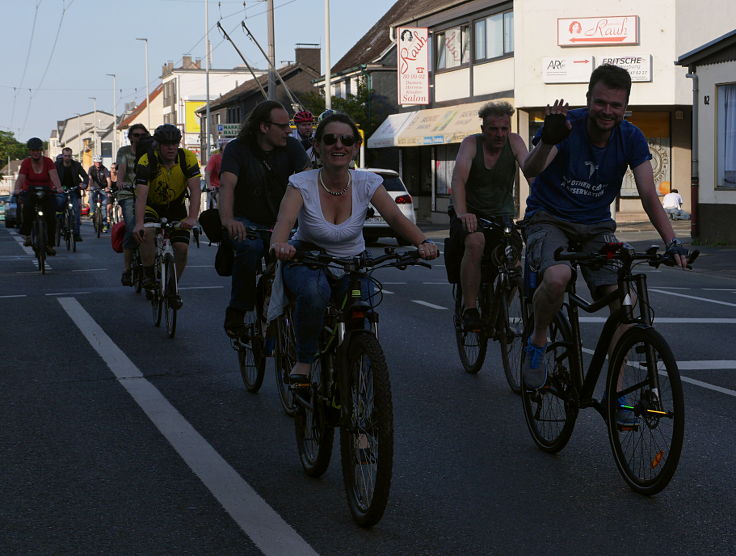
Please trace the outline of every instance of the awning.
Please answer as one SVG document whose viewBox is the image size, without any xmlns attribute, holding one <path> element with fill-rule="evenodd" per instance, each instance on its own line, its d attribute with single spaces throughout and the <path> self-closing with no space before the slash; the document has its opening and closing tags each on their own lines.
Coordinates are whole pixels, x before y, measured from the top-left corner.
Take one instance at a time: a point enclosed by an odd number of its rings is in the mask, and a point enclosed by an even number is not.
<svg viewBox="0 0 736 556">
<path fill-rule="evenodd" d="M 466 137 L 472 134 L 480 132 L 481 121 L 478 117 L 478 109 L 488 101 L 422 110 L 415 113 L 415 115 L 399 132 L 396 144 L 401 147 L 406 147 L 438 144 L 459 143 Z M 504 101 L 512 103 L 513 99 L 494 99 L 494 101 Z"/>
<path fill-rule="evenodd" d="M 397 141 L 398 135 L 403 126 L 416 115 L 419 111 L 413 111 L 394 114 L 389 115 L 381 124 L 371 136 L 368 140 L 367 144 L 368 148 L 379 148 L 394 147 L 398 145 Z"/>
</svg>

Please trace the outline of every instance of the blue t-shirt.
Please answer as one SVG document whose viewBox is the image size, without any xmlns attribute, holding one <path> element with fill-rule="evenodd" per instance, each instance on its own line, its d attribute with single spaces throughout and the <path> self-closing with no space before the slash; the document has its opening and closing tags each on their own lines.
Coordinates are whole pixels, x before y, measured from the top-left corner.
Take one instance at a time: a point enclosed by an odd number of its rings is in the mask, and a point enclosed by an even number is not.
<svg viewBox="0 0 736 556">
<path fill-rule="evenodd" d="M 591 224 L 610 220 L 610 205 L 619 194 L 624 176 L 628 167 L 634 168 L 652 158 L 646 139 L 641 131 L 630 122 L 624 121 L 613 129 L 607 145 L 602 148 L 594 146 L 589 139 L 586 127 L 588 108 L 568 111 L 568 119 L 572 125 L 571 133 L 565 140 L 556 145 L 558 153 L 548 167 L 533 180 L 527 201 L 526 218 L 541 210 L 563 220 L 576 223 Z M 532 141 L 535 145 L 541 140 L 541 127 Z"/>
</svg>

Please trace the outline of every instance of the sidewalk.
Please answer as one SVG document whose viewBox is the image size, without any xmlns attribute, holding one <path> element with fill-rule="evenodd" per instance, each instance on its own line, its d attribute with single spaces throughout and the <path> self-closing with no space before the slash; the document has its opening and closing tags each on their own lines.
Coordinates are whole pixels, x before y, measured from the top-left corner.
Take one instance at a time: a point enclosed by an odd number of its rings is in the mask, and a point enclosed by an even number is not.
<svg viewBox="0 0 736 556">
<path fill-rule="evenodd" d="M 694 272 L 700 272 L 719 275 L 730 278 L 736 279 L 736 246 L 703 246 L 695 245 L 691 249 L 697 249 L 701 252 L 694 266 Z M 632 243 L 639 249 L 643 249 L 651 245 L 658 245 L 662 248 L 662 242 L 657 232 L 649 221 L 638 221 L 636 222 L 618 222 L 616 235 L 619 240 Z M 430 238 L 441 244 L 442 239 L 449 236 L 449 226 L 445 224 L 439 224 L 419 221 L 418 225 L 426 234 Z M 688 245 L 691 245 L 690 221 L 673 221 L 672 225 L 676 235 Z"/>
</svg>

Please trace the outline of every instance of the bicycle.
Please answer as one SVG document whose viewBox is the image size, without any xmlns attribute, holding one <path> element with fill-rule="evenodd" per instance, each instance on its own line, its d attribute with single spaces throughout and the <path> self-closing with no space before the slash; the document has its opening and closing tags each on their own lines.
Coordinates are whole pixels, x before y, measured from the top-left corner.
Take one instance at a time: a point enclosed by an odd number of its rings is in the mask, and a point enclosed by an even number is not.
<svg viewBox="0 0 736 556">
<path fill-rule="evenodd" d="M 113 225 L 124 221 L 123 215 L 122 208 L 118 202 L 116 192 L 112 192 L 114 193 L 110 193 L 112 200 L 109 222 L 111 227 Z"/>
<path fill-rule="evenodd" d="M 130 269 L 131 273 L 131 283 L 134 288 L 136 293 L 141 293 L 144 277 L 143 266 L 140 258 L 140 254 L 137 247 L 133 249 Z"/>
<path fill-rule="evenodd" d="M 461 283 L 453 284 L 454 310 L 453 320 L 457 346 L 461 362 L 466 372 L 474 374 L 480 372 L 485 359 L 489 339 L 499 341 L 502 364 L 507 381 L 512 391 L 518 394 L 521 390 L 520 377 L 520 360 L 523 347 L 523 337 L 525 318 L 521 268 L 519 263 L 521 242 L 517 231 L 522 227 L 510 218 L 495 220 L 478 218 L 479 231 L 486 233 L 486 248 L 481 261 L 481 280 L 477 305 L 482 324 L 478 329 L 466 330 L 463 325 L 464 302 Z M 493 245 L 487 232 L 496 232 L 501 239 Z"/>
<path fill-rule="evenodd" d="M 95 197 L 95 209 L 93 217 L 93 227 L 96 234 L 97 238 L 100 238 L 103 231 L 104 215 L 103 217 L 102 190 L 97 190 Z"/>
<path fill-rule="evenodd" d="M 294 388 L 296 440 L 301 463 L 307 475 L 317 477 L 326 471 L 331 457 L 335 427 L 339 427 L 343 480 L 352 517 L 360 526 L 369 527 L 378 522 L 384 513 L 390 489 L 393 457 L 393 413 L 389 372 L 378 337 L 378 313 L 374 310 L 380 304 L 371 301 L 381 294 L 381 284 L 370 276 L 377 268 L 392 267 L 403 269 L 410 265 L 431 266 L 418 260 L 418 252 L 400 253 L 389 247 L 384 255 L 374 258 L 364 255 L 346 259 L 310 252 L 298 252 L 295 261 L 312 267 L 334 268 L 349 275 L 349 289 L 341 303 L 328 305 L 318 354 L 311 368 L 309 388 Z M 361 299 L 361 282 L 368 277 L 376 289 L 368 302 Z M 280 341 L 278 351 L 284 349 Z"/>
<path fill-rule="evenodd" d="M 48 235 L 47 225 L 44 217 L 43 206 L 46 196 L 52 192 L 47 188 L 42 186 L 32 186 L 29 192 L 36 197 L 34 210 L 35 214 L 31 231 L 32 248 L 36 254 L 39 269 L 42 275 L 46 273 L 46 264 L 45 266 Z"/>
<path fill-rule="evenodd" d="M 62 216 L 62 235 L 64 239 L 67 251 L 76 252 L 76 236 L 74 233 L 74 228 L 76 220 L 76 215 L 72 199 L 72 193 L 79 190 L 79 186 L 70 187 L 66 192 L 65 207 Z"/>
<path fill-rule="evenodd" d="M 549 327 L 549 343 L 542 363 L 547 367 L 547 382 L 539 391 L 522 388 L 523 411 L 529 430 L 537 446 L 550 453 L 556 453 L 566 445 L 572 433 L 579 409 L 594 407 L 606 422 L 616 466 L 628 485 L 639 494 L 651 495 L 661 491 L 671 480 L 679 461 L 684 431 L 684 410 L 683 393 L 676 361 L 665 339 L 653 328 L 654 312 L 650 305 L 645 274 L 634 274 L 631 266 L 645 262 L 657 269 L 660 265 L 674 266 L 674 258 L 668 254 L 658 254 L 656 246 L 642 253 L 625 244 L 615 243 L 604 246 L 599 253 L 564 252 L 559 248 L 554 259 L 573 263 L 573 275 L 567 287 L 565 302 Z M 612 260 L 619 261 L 618 288 L 592 303 L 576 295 L 575 280 L 579 265 L 601 265 Z M 603 327 L 587 370 L 583 368 L 581 332 L 578 309 L 591 313 L 599 310 L 616 301 L 621 306 L 609 315 Z M 592 397 L 606 358 L 609 360 L 605 394 L 600 402 Z M 525 333 L 525 339 L 531 332 L 533 317 L 530 313 Z M 695 250 L 690 256 L 688 265 L 698 257 Z"/>
<path fill-rule="evenodd" d="M 147 290 L 146 294 L 151 303 L 153 322 L 154 326 L 159 327 L 162 319 L 162 314 L 165 315 L 166 328 L 169 338 L 174 338 L 176 329 L 178 305 L 175 300 L 179 294 L 173 246 L 171 242 L 171 234 L 179 225 L 178 221 L 169 221 L 164 217 L 158 222 L 146 222 L 143 227 L 156 228 L 154 269 L 155 287 L 151 290 Z"/>
</svg>

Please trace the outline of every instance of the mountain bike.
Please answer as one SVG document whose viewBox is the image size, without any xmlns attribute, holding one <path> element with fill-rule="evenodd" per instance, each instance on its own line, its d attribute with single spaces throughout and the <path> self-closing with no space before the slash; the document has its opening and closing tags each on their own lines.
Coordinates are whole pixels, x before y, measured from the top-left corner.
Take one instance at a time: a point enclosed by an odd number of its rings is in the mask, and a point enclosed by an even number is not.
<svg viewBox="0 0 736 556">
<path fill-rule="evenodd" d="M 307 475 L 317 477 L 326 471 L 331 457 L 335 427 L 339 427 L 343 480 L 352 517 L 360 526 L 369 527 L 380 521 L 386 507 L 391 483 L 393 455 L 393 413 L 389 372 L 378 337 L 378 314 L 375 309 L 380 302 L 382 286 L 371 274 L 377 269 L 387 267 L 405 268 L 410 265 L 431 266 L 419 260 L 417 252 L 399 253 L 388 247 L 384 255 L 374 258 L 365 255 L 343 259 L 316 252 L 298 252 L 295 261 L 312 267 L 336 269 L 349 275 L 349 287 L 347 293 L 340 303 L 331 303 L 327 308 L 318 354 L 311 368 L 309 388 L 294 388 L 296 440 L 301 463 Z M 374 290 L 367 302 L 361 298 L 361 284 L 369 278 Z M 279 341 L 279 352 L 284 348 Z"/>
<path fill-rule="evenodd" d="M 554 259 L 573 263 L 573 275 L 567 287 L 566 301 L 549 326 L 549 341 L 543 362 L 547 370 L 547 383 L 537 391 L 522 386 L 523 412 L 533 440 L 544 451 L 556 453 L 566 445 L 572 433 L 578 411 L 591 406 L 605 419 L 616 466 L 627 483 L 637 493 L 652 495 L 662 490 L 670 481 L 677 467 L 683 442 L 684 422 L 684 405 L 682 387 L 676 361 L 666 340 L 653 328 L 654 312 L 650 305 L 645 274 L 633 272 L 632 266 L 644 262 L 656 268 L 661 265 L 674 266 L 674 258 L 669 254 L 658 254 L 656 246 L 645 252 L 637 252 L 630 246 L 619 243 L 606 244 L 599 253 L 565 252 L 559 248 Z M 577 295 L 575 287 L 577 268 L 581 265 L 601 265 L 611 261 L 619 261 L 618 288 L 591 303 Z M 605 322 L 588 368 L 584 371 L 579 309 L 592 314 L 613 302 L 618 302 L 619 308 L 612 312 Z M 594 398 L 594 390 L 607 358 L 608 364 L 605 393 L 600 401 Z M 533 317 L 530 313 L 525 333 L 526 339 L 531 332 Z M 697 258 L 698 252 L 694 250 L 689 259 L 689 264 Z"/>
<path fill-rule="evenodd" d="M 174 252 L 171 240 L 171 234 L 179 225 L 179 221 L 169 221 L 164 217 L 158 222 L 146 222 L 143 227 L 156 228 L 154 269 L 155 287 L 147 292 L 151 304 L 154 327 L 160 326 L 163 314 L 165 317 L 167 334 L 171 339 L 175 336 L 178 306 L 175 300 L 179 294 Z"/>
<path fill-rule="evenodd" d="M 491 220 L 478 217 L 478 229 L 486 234 L 486 248 L 481 261 L 481 280 L 477 304 L 481 320 L 481 327 L 467 331 L 463 325 L 464 303 L 461 283 L 453 284 L 454 310 L 453 319 L 457 346 L 461 362 L 467 373 L 479 373 L 485 359 L 489 339 L 499 341 L 502 364 L 507 381 L 513 392 L 520 393 L 520 360 L 523 347 L 522 338 L 525 320 L 525 308 L 520 261 L 522 243 L 518 231 L 521 227 L 510 218 Z M 500 238 L 496 242 L 490 238 Z"/>
</svg>

